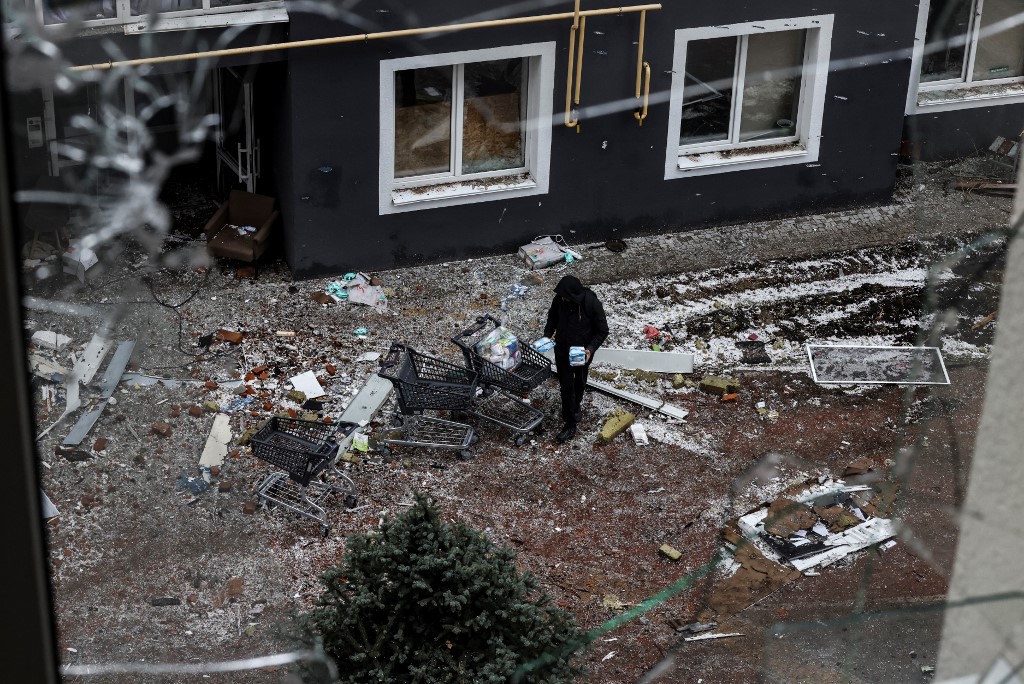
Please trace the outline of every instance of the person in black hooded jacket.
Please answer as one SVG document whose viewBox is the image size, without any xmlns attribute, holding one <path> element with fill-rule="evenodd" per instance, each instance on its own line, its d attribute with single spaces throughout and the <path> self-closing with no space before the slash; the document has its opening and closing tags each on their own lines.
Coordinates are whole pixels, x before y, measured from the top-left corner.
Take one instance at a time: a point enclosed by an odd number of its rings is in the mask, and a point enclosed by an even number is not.
<svg viewBox="0 0 1024 684">
<path fill-rule="evenodd" d="M 555 341 L 554 353 L 561 394 L 562 416 L 565 425 L 556 438 L 558 442 L 565 442 L 575 435 L 577 425 L 581 418 L 581 406 L 591 360 L 609 333 L 605 312 L 602 305 L 593 291 L 585 287 L 575 276 L 562 277 L 555 288 L 555 296 L 548 313 L 543 335 Z M 571 366 L 569 360 L 569 349 L 573 346 L 585 347 L 586 363 L 581 366 Z"/>
</svg>

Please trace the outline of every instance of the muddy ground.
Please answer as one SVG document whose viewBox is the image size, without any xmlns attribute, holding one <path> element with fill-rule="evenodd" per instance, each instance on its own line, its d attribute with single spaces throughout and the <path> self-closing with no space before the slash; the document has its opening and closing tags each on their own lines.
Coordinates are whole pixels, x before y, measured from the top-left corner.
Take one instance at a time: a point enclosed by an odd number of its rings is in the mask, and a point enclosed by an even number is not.
<svg viewBox="0 0 1024 684">
<path fill-rule="evenodd" d="M 895 548 L 869 549 L 728 612 L 711 610 L 713 594 L 727 579 L 721 569 L 598 638 L 584 657 L 588 683 L 635 682 L 654 668 L 663 682 L 840 681 L 923 681 L 921 666 L 935 665 L 943 599 L 956 546 L 953 512 L 962 500 L 984 390 L 987 348 L 998 321 L 976 325 L 997 309 L 1004 239 L 929 276 L 929 267 L 986 231 L 830 254 L 651 277 L 603 279 L 587 272 L 609 313 L 612 346 L 645 349 L 644 324 L 671 332 L 670 350 L 695 354 L 696 372 L 674 389 L 671 376 L 595 367 L 599 377 L 622 388 L 663 398 L 690 412 L 686 421 L 670 421 L 608 396 L 589 394 L 580 435 L 565 447 L 556 445 L 558 389 L 552 380 L 530 395 L 552 429 L 517 448 L 509 432 L 480 423 L 474 460 L 463 461 L 451 452 L 405 449 L 343 465 L 359 491 L 355 510 L 333 500 L 330 532 L 278 509 L 247 512 L 259 483 L 274 470 L 235 444 L 211 487 L 197 495 L 181 484 L 200 475 L 197 465 L 215 413 L 188 414 L 210 400 L 230 416 L 234 439 L 275 412 L 305 410 L 286 397 L 285 379 L 312 369 L 328 392 L 318 417 L 335 419 L 376 366 L 357 359 L 368 350 L 384 354 L 394 339 L 455 361 L 458 349 L 447 339 L 486 312 L 498 315 L 522 337 L 535 337 L 560 272 L 543 271 L 538 285 L 511 255 L 377 273 L 389 293 L 387 310 L 313 301 L 333 279 L 293 282 L 281 262 L 261 266 L 258 278 L 241 277 L 231 265 L 162 269 L 131 241 L 93 271 L 84 287 L 69 277 L 27 278 L 30 295 L 91 306 L 84 316 L 29 309 L 27 328 L 68 334 L 80 350 L 103 320 L 113 321 L 113 339 L 137 339 L 132 369 L 147 377 L 122 382 L 88 439 L 69 456 L 55 452 L 71 423 L 60 423 L 39 441 L 43 487 L 62 514 L 47 526 L 61 654 L 67 664 L 137 661 L 194 663 L 275 653 L 291 648 L 291 616 L 316 600 L 319 573 L 342 558 L 347 534 L 367 531 L 408 504 L 415 489 L 431 493 L 448 517 L 466 521 L 517 552 L 520 566 L 540 576 L 543 588 L 587 629 L 598 627 L 712 561 L 727 523 L 797 483 L 824 475 L 841 476 L 848 463 L 867 456 L 884 483 L 898 483 L 896 515 L 905 527 Z M 943 348 L 951 385 L 911 388 L 898 385 L 823 386 L 812 383 L 803 344 L 807 343 L 935 344 Z M 636 412 L 652 443 L 639 447 L 625 434 L 604 447 L 594 444 L 604 417 L 617 407 Z M 674 627 L 700 619 L 743 637 L 684 643 Z M 704 374 L 729 374 L 742 386 L 735 401 L 725 402 L 694 387 Z M 47 404 L 36 379 L 36 418 L 42 431 L 63 411 L 60 387 Z M 256 400 L 240 408 L 230 383 L 267 364 L 267 378 L 250 380 Z M 736 342 L 753 334 L 764 342 L 769 364 L 746 364 Z M 287 671 L 273 669 L 209 677 L 212 681 L 281 682 Z M 183 220 L 165 249 L 202 249 L 195 228 Z M 89 681 L 191 681 L 199 676 L 96 676 Z M 244 333 L 243 343 L 196 344 L 222 327 Z M 665 542 L 683 553 L 678 563 L 658 555 Z M 396 410 L 391 400 L 373 426 L 379 430 Z M 524 297 L 509 298 L 512 284 L 531 284 Z M 778 414 L 772 420 L 758 414 L 759 400 Z M 853 620 L 855 601 L 874 618 Z M 171 426 L 169 437 L 153 433 L 158 420 Z"/>
</svg>

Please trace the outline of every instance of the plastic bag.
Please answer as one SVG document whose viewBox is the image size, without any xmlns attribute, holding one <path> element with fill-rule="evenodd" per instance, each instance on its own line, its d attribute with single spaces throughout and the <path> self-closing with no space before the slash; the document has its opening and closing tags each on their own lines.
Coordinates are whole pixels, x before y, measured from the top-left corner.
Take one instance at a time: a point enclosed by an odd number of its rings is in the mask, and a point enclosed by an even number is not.
<svg viewBox="0 0 1024 684">
<path fill-rule="evenodd" d="M 478 356 L 496 365 L 505 370 L 511 370 L 517 367 L 521 360 L 521 355 L 519 341 L 516 336 L 503 327 L 499 327 L 489 333 L 479 342 L 474 345 L 474 349 Z"/>
</svg>

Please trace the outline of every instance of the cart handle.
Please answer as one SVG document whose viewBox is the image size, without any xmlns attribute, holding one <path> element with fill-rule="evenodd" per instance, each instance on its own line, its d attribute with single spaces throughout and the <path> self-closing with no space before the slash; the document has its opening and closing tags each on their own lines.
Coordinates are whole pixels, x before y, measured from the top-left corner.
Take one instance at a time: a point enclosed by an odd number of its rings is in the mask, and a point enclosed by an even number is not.
<svg viewBox="0 0 1024 684">
<path fill-rule="evenodd" d="M 391 347 L 385 357 L 382 358 L 378 375 L 386 379 L 393 380 L 399 379 L 391 370 L 400 362 L 402 354 L 406 353 L 410 347 L 398 342 L 393 342 Z"/>
<path fill-rule="evenodd" d="M 501 327 L 501 321 L 488 314 L 486 315 L 477 317 L 475 325 L 465 330 L 457 336 L 457 339 L 471 336 L 476 334 L 483 330 L 488 321 L 492 322 L 496 328 Z"/>
</svg>

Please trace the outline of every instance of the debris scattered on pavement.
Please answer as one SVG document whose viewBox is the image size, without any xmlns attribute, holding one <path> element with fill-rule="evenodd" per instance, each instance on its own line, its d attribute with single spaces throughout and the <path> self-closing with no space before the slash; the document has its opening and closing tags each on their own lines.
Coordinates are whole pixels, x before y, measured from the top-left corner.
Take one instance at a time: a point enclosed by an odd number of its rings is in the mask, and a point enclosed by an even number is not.
<svg viewBox="0 0 1024 684">
<path fill-rule="evenodd" d="M 632 425 L 635 419 L 635 415 L 616 408 L 607 418 L 604 425 L 598 435 L 598 442 L 604 444 L 610 443 Z"/>
</svg>

